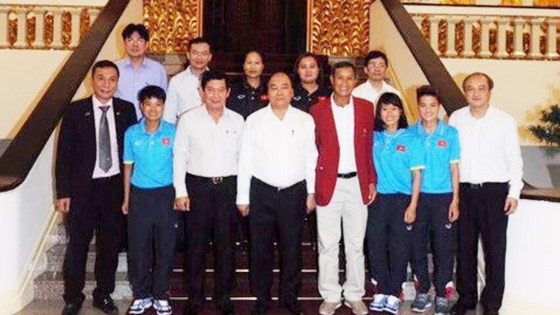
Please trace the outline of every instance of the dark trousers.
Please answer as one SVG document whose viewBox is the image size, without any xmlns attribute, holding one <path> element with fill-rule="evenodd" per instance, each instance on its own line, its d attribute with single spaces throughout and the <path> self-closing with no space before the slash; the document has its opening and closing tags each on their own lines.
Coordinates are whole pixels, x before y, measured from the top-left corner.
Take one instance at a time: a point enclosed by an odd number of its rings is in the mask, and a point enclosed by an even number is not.
<svg viewBox="0 0 560 315">
<path fill-rule="evenodd" d="M 437 297 L 445 297 L 445 287 L 447 283 L 453 280 L 454 255 L 456 248 L 456 224 L 450 223 L 448 218 L 449 208 L 453 197 L 452 193 L 438 194 L 421 193 L 420 197 L 418 209 L 413 231 L 413 249 L 412 268 L 418 278 L 420 286 L 419 293 L 426 293 L 430 290 L 431 283 L 428 268 L 428 261 L 427 257 L 429 240 L 432 239 L 433 258 L 435 269 L 434 283 Z"/>
<path fill-rule="evenodd" d="M 249 221 L 251 236 L 250 265 L 250 280 L 252 292 L 257 297 L 257 305 L 268 308 L 271 298 L 271 288 L 273 273 L 274 251 L 274 244 L 275 232 L 277 235 L 281 272 L 280 283 L 280 302 L 289 304 L 296 303 L 301 281 L 301 246 L 303 227 L 305 215 L 306 188 L 304 180 L 290 187 L 280 190 L 254 177 L 251 182 L 250 197 L 250 210 Z"/>
<path fill-rule="evenodd" d="M 128 260 L 130 281 L 135 300 L 151 297 L 158 299 L 166 299 L 172 270 L 176 233 L 176 215 L 173 210 L 174 196 L 174 190 L 172 186 L 152 189 L 131 188 L 130 197 L 130 204 L 128 218 Z"/>
<path fill-rule="evenodd" d="M 194 305 L 202 305 L 204 301 L 204 280 L 206 260 L 206 256 L 211 240 L 215 251 L 215 298 L 218 304 L 229 300 L 234 287 L 235 265 L 234 253 L 237 212 L 235 205 L 236 191 L 236 177 L 232 176 L 213 179 L 186 174 L 186 182 L 190 200 L 190 211 L 186 213 L 186 242 L 185 283 L 190 303 Z"/>
<path fill-rule="evenodd" d="M 461 184 L 461 185 L 460 206 L 461 214 L 458 222 L 459 244 L 457 256 L 457 288 L 460 295 L 460 302 L 470 308 L 476 306 L 477 298 L 477 260 L 479 235 L 481 236 L 485 261 L 485 278 L 486 284 L 481 296 L 481 302 L 486 310 L 497 310 L 501 307 L 505 284 L 506 233 L 508 221 L 508 217 L 504 211 L 504 207 L 508 192 L 508 183 L 486 183 L 481 185 Z"/>
<path fill-rule="evenodd" d="M 404 213 L 410 202 L 410 196 L 403 194 L 378 194 L 373 204 L 368 207 L 369 213 L 366 234 L 368 250 L 368 255 L 372 279 L 377 282 L 377 293 L 382 294 L 391 295 L 399 297 L 402 290 L 402 284 L 406 281 L 407 267 L 410 257 L 410 251 L 412 232 L 412 226 L 404 222 Z"/>
<path fill-rule="evenodd" d="M 70 210 L 67 216 L 67 224 L 68 242 L 64 260 L 63 272 L 64 280 L 64 293 L 63 297 L 66 303 L 75 303 L 81 301 L 85 298 L 82 292 L 85 281 L 85 270 L 89 245 L 95 232 L 96 243 L 95 279 L 97 286 L 93 293 L 94 299 L 102 299 L 108 297 L 113 292 L 115 285 L 115 274 L 118 263 L 118 255 L 123 234 L 124 217 L 121 210 L 122 200 L 122 181 L 118 175 L 107 178 L 93 180 L 90 189 L 80 197 L 71 197 Z"/>
</svg>

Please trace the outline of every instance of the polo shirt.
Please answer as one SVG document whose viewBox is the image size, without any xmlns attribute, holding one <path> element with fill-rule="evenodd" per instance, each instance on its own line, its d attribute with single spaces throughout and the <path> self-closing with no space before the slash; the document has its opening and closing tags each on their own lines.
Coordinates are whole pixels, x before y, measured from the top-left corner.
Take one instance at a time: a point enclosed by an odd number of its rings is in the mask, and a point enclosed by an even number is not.
<svg viewBox="0 0 560 315">
<path fill-rule="evenodd" d="M 428 134 L 423 127 L 421 122 L 409 127 L 409 131 L 416 135 L 421 142 L 425 153 L 425 168 L 422 173 L 422 177 L 421 192 L 428 193 L 449 193 L 453 191 L 450 164 L 459 163 L 460 159 L 460 148 L 458 132 L 455 128 L 446 124 L 440 120 L 436 128 L 432 134 Z"/>
<path fill-rule="evenodd" d="M 141 188 L 158 188 L 168 186 L 173 183 L 173 146 L 175 135 L 175 125 L 162 120 L 157 131 L 152 134 L 145 130 L 145 120 L 143 119 L 131 127 L 125 132 L 124 145 L 124 163 L 129 165 L 134 164 L 131 180 L 132 185 Z"/>
<path fill-rule="evenodd" d="M 412 133 L 405 129 L 398 129 L 395 133 L 390 133 L 386 131 L 378 132 L 374 132 L 373 158 L 378 180 L 377 183 L 377 192 L 384 194 L 404 193 L 408 195 L 412 194 L 412 170 L 424 169 L 424 154 L 422 146 L 418 138 Z"/>
</svg>

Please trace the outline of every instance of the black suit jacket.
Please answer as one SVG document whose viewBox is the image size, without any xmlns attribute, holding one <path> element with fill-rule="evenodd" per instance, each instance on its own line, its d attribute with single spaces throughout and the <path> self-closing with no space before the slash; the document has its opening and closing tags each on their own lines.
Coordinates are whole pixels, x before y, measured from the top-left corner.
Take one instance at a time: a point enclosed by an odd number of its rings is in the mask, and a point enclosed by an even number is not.
<svg viewBox="0 0 560 315">
<path fill-rule="evenodd" d="M 57 198 L 80 198 L 89 190 L 92 180 L 92 176 L 96 160 L 97 151 L 96 144 L 95 123 L 92 97 L 73 102 L 68 106 L 63 116 L 57 148 L 55 172 L 56 180 L 56 190 Z M 118 98 L 113 98 L 113 106 L 121 172 L 123 175 L 123 142 L 126 129 L 137 122 L 137 118 L 133 104 Z"/>
</svg>

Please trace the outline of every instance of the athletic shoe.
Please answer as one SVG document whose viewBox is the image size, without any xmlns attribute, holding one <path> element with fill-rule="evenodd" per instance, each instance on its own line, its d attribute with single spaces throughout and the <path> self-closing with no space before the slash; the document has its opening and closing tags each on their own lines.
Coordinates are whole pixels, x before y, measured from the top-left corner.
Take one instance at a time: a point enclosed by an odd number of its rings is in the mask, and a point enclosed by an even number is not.
<svg viewBox="0 0 560 315">
<path fill-rule="evenodd" d="M 384 308 L 383 307 L 383 311 L 388 312 L 395 315 L 399 313 L 399 309 L 401 304 L 401 300 L 395 296 L 391 295 L 389 295 L 387 299 L 387 301 Z"/>
<path fill-rule="evenodd" d="M 152 299 L 150 298 L 146 298 L 142 299 L 135 299 L 129 309 L 128 313 L 131 314 L 142 314 L 148 309 L 153 306 L 152 305 Z"/>
<path fill-rule="evenodd" d="M 388 296 L 383 294 L 376 294 L 373 296 L 373 300 L 369 305 L 369 309 L 372 311 L 377 312 L 381 312 L 383 311 L 385 307 L 387 302 Z"/>
<path fill-rule="evenodd" d="M 419 313 L 424 313 L 428 308 L 432 306 L 431 300 L 429 295 L 425 293 L 420 293 L 416 295 L 416 297 L 411 306 L 411 310 L 414 312 Z"/>
<path fill-rule="evenodd" d="M 448 315 L 450 311 L 449 306 L 449 301 L 447 298 L 441 297 L 436 297 L 435 302 L 435 314 L 438 315 Z"/>
<path fill-rule="evenodd" d="M 172 309 L 167 300 L 161 299 L 157 299 L 155 300 L 154 301 L 153 306 L 156 311 L 156 314 L 159 315 L 171 315 L 172 313 Z"/>
</svg>

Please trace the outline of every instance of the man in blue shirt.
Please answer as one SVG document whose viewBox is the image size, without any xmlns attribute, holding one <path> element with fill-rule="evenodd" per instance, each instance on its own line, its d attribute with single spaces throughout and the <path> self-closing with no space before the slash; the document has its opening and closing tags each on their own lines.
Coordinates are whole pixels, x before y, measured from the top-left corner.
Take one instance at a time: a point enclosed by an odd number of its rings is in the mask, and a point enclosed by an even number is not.
<svg viewBox="0 0 560 315">
<path fill-rule="evenodd" d="M 138 92 L 144 87 L 148 85 L 155 85 L 160 87 L 165 91 L 167 88 L 167 76 L 165 68 L 158 62 L 146 57 L 145 54 L 149 45 L 149 33 L 145 26 L 141 24 L 134 24 L 130 23 L 124 28 L 122 35 L 124 46 L 127 56 L 116 62 L 119 69 L 120 74 L 116 96 L 126 100 L 134 104 L 137 116 L 140 119 L 142 115 L 138 100 Z"/>
<path fill-rule="evenodd" d="M 454 293 L 453 272 L 456 230 L 455 223 L 459 215 L 459 166 L 460 148 L 457 130 L 438 119 L 438 115 L 441 103 L 438 91 L 430 86 L 422 86 L 417 89 L 417 100 L 421 121 L 408 129 L 421 141 L 425 154 L 425 167 L 422 178 L 420 199 L 413 234 L 413 253 L 412 266 L 418 280 L 417 295 L 411 307 L 412 311 L 419 313 L 425 312 L 432 304 L 428 292 L 431 285 L 427 260 L 429 235 L 431 235 L 433 242 L 433 257 L 435 269 L 434 282 L 436 291 L 435 310 L 436 314 L 449 314 L 449 296 Z"/>
<path fill-rule="evenodd" d="M 175 126 L 162 120 L 165 97 L 164 90 L 156 86 L 147 86 L 140 91 L 138 97 L 144 117 L 140 122 L 130 127 L 125 133 L 124 148 L 124 199 L 122 210 L 124 214 L 128 214 L 129 270 L 130 281 L 135 299 L 129 310 L 129 314 L 140 314 L 153 305 L 158 315 L 169 315 L 173 312 L 168 301 L 167 290 L 168 292 L 174 252 L 176 218 L 173 208 L 174 199 L 173 178 L 173 146 L 175 134 Z M 155 248 L 154 266 L 151 265 L 152 248 Z"/>
</svg>

